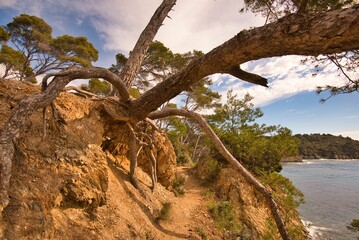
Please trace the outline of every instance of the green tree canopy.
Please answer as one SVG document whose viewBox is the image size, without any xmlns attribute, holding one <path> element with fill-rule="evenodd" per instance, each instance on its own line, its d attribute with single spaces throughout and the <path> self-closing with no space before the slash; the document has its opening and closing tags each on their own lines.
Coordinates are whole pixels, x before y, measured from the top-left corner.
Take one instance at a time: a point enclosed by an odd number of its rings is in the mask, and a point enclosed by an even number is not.
<svg viewBox="0 0 359 240">
<path fill-rule="evenodd" d="M 25 67 L 24 76 L 27 77 L 30 82 L 36 83 L 36 79 L 33 77 L 34 75 L 33 71 L 29 64 L 30 63 L 26 63 L 26 58 L 22 52 L 15 50 L 7 45 L 3 45 L 1 48 L 0 53 L 0 64 L 2 64 L 5 66 L 5 70 L 3 75 L 2 78 L 5 78 L 11 75 L 17 76 L 18 73 Z"/>
<path fill-rule="evenodd" d="M 42 19 L 38 17 L 25 14 L 22 14 L 12 19 L 14 20 L 6 25 L 6 29 L 9 33 L 12 42 L 19 50 L 24 49 L 29 52 L 38 51 L 36 50 L 40 47 L 46 48 L 50 43 L 52 38 L 52 28 Z"/>
<path fill-rule="evenodd" d="M 351 223 L 349 223 L 351 224 L 347 226 L 347 230 L 348 229 L 354 232 L 359 232 L 359 219 L 353 219 Z"/>
<path fill-rule="evenodd" d="M 259 13 L 266 17 L 267 21 L 273 21 L 291 13 L 307 11 L 312 12 L 321 12 L 335 9 L 339 9 L 352 4 L 356 2 L 353 0 L 244 0 L 245 7 L 241 11 L 249 10 L 255 13 Z"/>
<path fill-rule="evenodd" d="M 54 52 L 59 60 L 63 62 L 67 62 L 70 64 L 78 64 L 84 66 L 91 66 L 91 62 L 94 62 L 98 60 L 98 51 L 94 47 L 88 40 L 86 37 L 75 37 L 66 35 L 55 38 L 52 42 L 51 45 L 54 50 Z"/>
<path fill-rule="evenodd" d="M 111 84 L 105 81 L 101 81 L 101 80 L 97 78 L 93 78 L 91 79 L 90 79 L 88 84 L 83 84 L 81 85 L 81 89 L 91 92 L 103 97 L 109 95 L 111 91 Z"/>
<path fill-rule="evenodd" d="M 237 97 L 230 89 L 227 96 L 227 101 L 224 105 L 219 107 L 215 110 L 215 114 L 208 116 L 208 118 L 221 140 L 236 158 L 244 164 L 250 170 L 258 174 L 272 172 L 279 172 L 281 169 L 281 160 L 285 157 L 294 156 L 298 154 L 298 140 L 292 137 L 292 132 L 287 128 L 279 126 L 258 125 L 255 120 L 263 115 L 262 111 L 258 108 L 254 108 L 253 104 L 250 101 L 254 98 L 247 93 L 241 101 Z"/>
<path fill-rule="evenodd" d="M 10 37 L 8 32 L 1 26 L 0 27 L 0 43 L 2 42 L 6 42 L 8 41 Z"/>
<path fill-rule="evenodd" d="M 112 72 L 116 74 L 119 74 L 123 68 L 126 63 L 128 59 L 124 54 L 120 53 L 118 53 L 117 55 L 116 53 L 115 60 L 116 58 L 116 63 L 111 65 L 112 66 L 108 69 Z"/>
<path fill-rule="evenodd" d="M 170 76 L 175 74 L 185 67 L 188 63 L 194 59 L 203 55 L 202 51 L 196 51 L 196 50 L 182 54 L 178 53 L 174 53 L 160 41 L 153 41 L 148 50 L 146 54 L 142 65 L 140 71 L 137 75 L 135 81 L 133 85 L 139 89 L 143 91 L 147 90 L 151 86 L 151 82 L 155 84 L 162 81 Z M 115 58 L 116 58 L 116 63 L 112 64 L 109 70 L 117 74 L 121 71 L 126 63 L 128 58 L 122 53 L 118 53 Z"/>
<path fill-rule="evenodd" d="M 199 81 L 190 87 L 190 88 L 185 94 L 186 96 L 184 101 L 185 103 L 184 109 L 195 111 L 196 110 L 210 109 L 214 107 L 218 106 L 221 95 L 216 92 L 212 91 L 209 87 L 212 83 L 212 80 L 209 78 L 204 78 Z"/>
<path fill-rule="evenodd" d="M 9 38 L 10 42 L 9 47 L 13 47 L 25 57 L 21 61 L 23 65 L 12 68 L 12 72 L 18 72 L 18 76 L 20 80 L 28 80 L 52 70 L 59 70 L 68 67 L 77 65 L 84 66 L 90 66 L 92 62 L 98 60 L 98 52 L 90 42 L 84 37 L 74 37 L 66 35 L 55 38 L 52 37 L 52 28 L 42 19 L 38 17 L 25 14 L 14 17 L 12 22 L 8 23 L 5 28 L 0 29 L 0 40 L 7 41 Z M 14 64 L 8 63 L 9 66 Z"/>
<path fill-rule="evenodd" d="M 240 128 L 243 128 L 247 126 L 258 118 L 263 116 L 262 111 L 258 108 L 253 109 L 254 105 L 251 102 L 253 99 L 252 95 L 246 94 L 242 100 L 237 99 L 237 95 L 233 94 L 233 90 L 229 90 L 227 94 L 227 103 L 220 107 L 215 109 L 215 115 L 211 116 L 212 121 L 216 122 L 216 124 L 220 128 L 226 131 L 240 131 Z"/>
</svg>

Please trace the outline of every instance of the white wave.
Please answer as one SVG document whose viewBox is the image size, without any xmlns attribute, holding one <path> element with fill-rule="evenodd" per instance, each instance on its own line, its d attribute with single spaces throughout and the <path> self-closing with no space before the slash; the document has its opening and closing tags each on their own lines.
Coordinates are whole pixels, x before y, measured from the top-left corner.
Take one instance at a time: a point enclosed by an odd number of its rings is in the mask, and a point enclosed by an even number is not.
<svg viewBox="0 0 359 240">
<path fill-rule="evenodd" d="M 313 161 L 307 160 L 302 160 L 302 163 L 307 164 L 314 164 L 317 162 Z"/>
<path fill-rule="evenodd" d="M 315 240 L 320 239 L 320 237 L 324 234 L 321 232 L 330 230 L 329 228 L 321 227 L 313 225 L 313 223 L 309 221 L 301 220 L 303 224 L 308 232 L 310 239 Z"/>
</svg>

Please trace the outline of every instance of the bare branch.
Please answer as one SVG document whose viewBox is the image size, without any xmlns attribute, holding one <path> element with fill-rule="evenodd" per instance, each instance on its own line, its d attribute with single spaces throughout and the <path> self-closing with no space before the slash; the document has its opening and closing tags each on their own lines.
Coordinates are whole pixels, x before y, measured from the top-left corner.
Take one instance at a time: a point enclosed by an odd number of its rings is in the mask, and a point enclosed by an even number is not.
<svg viewBox="0 0 359 240">
<path fill-rule="evenodd" d="M 120 74 L 120 79 L 125 83 L 128 88 L 130 87 L 132 82 L 139 71 L 147 51 L 154 38 L 162 24 L 164 20 L 168 15 L 168 14 L 177 1 L 175 0 L 164 0 L 160 6 L 159 6 L 150 20 L 148 24 L 141 34 L 134 48 L 131 52 L 129 57 L 123 69 Z"/>
<path fill-rule="evenodd" d="M 255 74 L 247 72 L 241 69 L 240 66 L 236 66 L 232 68 L 227 72 L 227 73 L 235 77 L 251 83 L 252 83 L 266 87 L 268 87 L 268 83 L 267 79 Z"/>
<path fill-rule="evenodd" d="M 273 198 L 270 190 L 269 190 L 263 185 L 245 168 L 234 157 L 226 148 L 218 137 L 209 125 L 202 116 L 196 113 L 189 111 L 181 109 L 168 108 L 163 110 L 159 111 L 152 112 L 149 116 L 149 118 L 154 119 L 166 117 L 174 115 L 184 116 L 185 117 L 190 118 L 196 121 L 211 140 L 218 151 L 233 167 L 238 170 L 238 172 L 264 196 L 268 204 L 277 225 L 277 227 L 281 235 L 284 240 L 290 239 L 289 235 L 285 227 L 284 222 L 280 214 L 277 204 Z"/>
<path fill-rule="evenodd" d="M 348 80 L 349 82 L 354 83 L 354 82 L 351 78 L 346 72 L 343 68 L 343 66 L 339 63 L 338 59 L 334 56 L 328 56 L 329 59 L 340 71 Z"/>
</svg>

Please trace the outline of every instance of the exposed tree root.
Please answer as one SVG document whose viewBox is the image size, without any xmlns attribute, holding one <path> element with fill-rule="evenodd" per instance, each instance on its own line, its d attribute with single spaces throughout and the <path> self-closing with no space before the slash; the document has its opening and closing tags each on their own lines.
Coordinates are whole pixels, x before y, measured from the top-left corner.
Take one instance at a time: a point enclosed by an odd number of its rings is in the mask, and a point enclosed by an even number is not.
<svg viewBox="0 0 359 240">
<path fill-rule="evenodd" d="M 142 149 L 149 160 L 151 171 L 151 189 L 153 193 L 157 182 L 157 161 L 153 153 L 153 139 L 152 141 L 153 133 L 153 129 L 151 124 L 148 124 L 148 121 L 143 121 L 139 123 L 134 123 L 126 122 L 127 125 L 130 131 L 129 151 L 130 167 L 130 178 L 134 186 L 142 193 L 144 193 L 137 181 L 135 171 L 137 167 L 137 159 Z"/>
<path fill-rule="evenodd" d="M 10 117 L 0 133 L 0 213 L 9 201 L 8 193 L 10 181 L 12 162 L 15 149 L 15 143 L 24 129 L 29 116 L 35 111 L 49 105 L 65 87 L 69 82 L 75 79 L 102 78 L 108 81 L 119 91 L 119 103 L 104 105 L 105 110 L 117 121 L 133 122 L 137 123 L 149 116 L 156 118 L 172 115 L 179 115 L 195 119 L 214 143 L 219 152 L 260 192 L 264 195 L 273 215 L 282 238 L 286 240 L 290 239 L 279 212 L 278 207 L 269 190 L 260 183 L 229 153 L 209 126 L 200 115 L 182 110 L 174 109 L 167 109 L 161 112 L 150 113 L 159 108 L 162 104 L 176 96 L 204 77 L 216 73 L 230 73 L 247 81 L 263 85 L 267 84 L 265 79 L 257 75 L 245 73 L 239 68 L 240 64 L 257 59 L 295 54 L 302 55 L 310 55 L 327 54 L 353 50 L 359 48 L 359 4 L 347 9 L 331 11 L 319 14 L 298 14 L 290 15 L 280 20 L 261 27 L 243 31 L 225 43 L 187 65 L 184 69 L 168 78 L 143 94 L 137 100 L 132 100 L 128 90 L 139 71 L 147 50 L 158 30 L 177 0 L 163 0 L 139 38 L 124 67 L 119 76 L 104 68 L 94 67 L 74 67 L 59 72 L 46 75 L 43 80 L 43 91 L 20 101 L 13 109 Z M 129 144 L 130 148 L 129 158 L 131 162 L 130 177 L 133 184 L 143 194 L 135 174 L 135 170 L 137 166 L 137 139 L 135 131 L 131 131 Z M 155 161 L 151 157 L 151 148 L 147 152 L 151 161 L 153 185 L 155 184 Z M 307 0 L 302 0 L 302 7 L 306 4 Z M 46 82 L 53 76 L 51 83 Z M 302 8 L 298 8 L 300 13 Z"/>
</svg>

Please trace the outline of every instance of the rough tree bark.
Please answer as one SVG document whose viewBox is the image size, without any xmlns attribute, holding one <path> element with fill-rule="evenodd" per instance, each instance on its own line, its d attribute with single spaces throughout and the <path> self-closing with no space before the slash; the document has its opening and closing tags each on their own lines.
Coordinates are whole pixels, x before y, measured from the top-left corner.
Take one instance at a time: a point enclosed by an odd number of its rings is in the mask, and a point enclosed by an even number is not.
<svg viewBox="0 0 359 240">
<path fill-rule="evenodd" d="M 214 145 L 220 154 L 245 178 L 247 182 L 254 186 L 265 198 L 275 220 L 278 229 L 283 239 L 291 239 L 287 231 L 276 202 L 273 198 L 270 190 L 269 190 L 263 185 L 245 168 L 241 164 L 226 148 L 216 134 L 202 116 L 194 112 L 189 111 L 182 109 L 178 109 L 168 108 L 160 111 L 156 111 L 151 113 L 148 117 L 152 119 L 155 119 L 167 117 L 175 115 L 179 116 L 183 116 L 195 120 L 197 123 L 211 140 Z"/>
<path fill-rule="evenodd" d="M 159 6 L 150 20 L 148 24 L 141 34 L 134 48 L 131 52 L 129 57 L 123 69 L 119 75 L 120 79 L 125 83 L 128 88 L 131 84 L 139 71 L 148 49 L 159 29 L 162 25 L 164 20 L 168 15 L 169 12 L 175 4 L 177 0 L 164 0 L 160 6 Z"/>
<path fill-rule="evenodd" d="M 243 30 L 234 37 L 203 56 L 190 63 L 187 67 L 177 74 L 160 83 L 151 89 L 145 92 L 142 96 L 132 103 L 130 114 L 140 119 L 145 118 L 150 112 L 155 110 L 161 106 L 164 102 L 168 101 L 190 87 L 194 83 L 202 78 L 215 73 L 226 73 L 231 74 L 234 67 L 238 67 L 242 63 L 263 58 L 290 55 L 295 55 L 316 56 L 320 54 L 327 54 L 353 50 L 359 48 L 359 4 L 350 8 L 342 10 L 338 10 L 317 14 L 294 14 L 283 18 L 267 25 L 249 30 Z M 263 84 L 263 81 L 257 82 L 251 79 L 253 83 Z"/>
<path fill-rule="evenodd" d="M 227 73 L 256 84 L 266 85 L 266 80 L 255 74 L 247 73 L 240 69 L 240 64 L 256 59 L 296 54 L 301 55 L 313 55 L 344 52 L 359 48 L 359 4 L 347 9 L 317 14 L 294 14 L 262 27 L 242 31 L 234 37 L 208 53 L 192 62 L 183 70 L 154 87 L 135 100 L 131 100 L 128 89 L 139 70 L 147 50 L 164 19 L 175 4 L 176 0 L 164 0 L 155 13 L 142 33 L 131 54 L 127 63 L 118 77 L 104 68 L 71 68 L 58 73 L 50 74 L 44 78 L 44 91 L 22 100 L 13 110 L 8 122 L 3 128 L 0 134 L 0 213 L 8 203 L 8 197 L 7 193 L 10 182 L 12 161 L 16 140 L 22 132 L 28 117 L 35 111 L 48 105 L 53 101 L 67 84 L 74 79 L 103 78 L 113 84 L 118 90 L 120 94 L 120 100 L 119 104 L 126 114 L 118 113 L 117 119 L 135 124 L 144 119 L 153 111 L 204 77 L 216 73 Z M 217 143 L 218 149 L 246 178 L 251 183 L 265 196 L 271 208 L 279 230 L 284 240 L 289 238 L 279 214 L 278 208 L 269 191 L 265 188 L 242 166 L 232 156 L 222 145 Z M 136 154 L 130 156 L 132 164 L 131 171 L 133 175 L 136 165 L 137 149 L 135 135 L 130 140 L 130 144 Z M 218 139 L 210 128 L 202 121 L 198 121 L 206 131 L 213 139 Z M 54 77 L 51 83 L 47 85 L 48 77 Z M 160 113 L 152 113 L 152 117 L 160 116 Z M 196 118 L 196 114 L 182 113 Z"/>
</svg>

